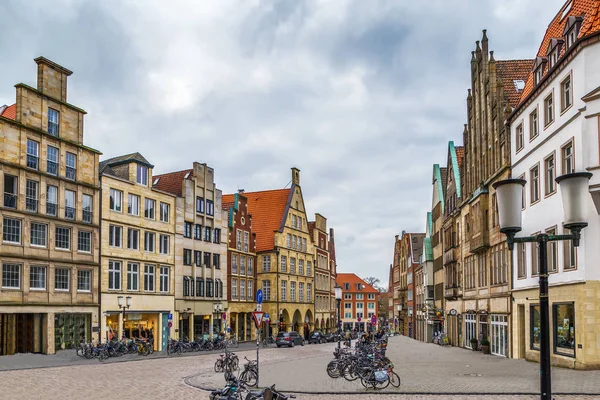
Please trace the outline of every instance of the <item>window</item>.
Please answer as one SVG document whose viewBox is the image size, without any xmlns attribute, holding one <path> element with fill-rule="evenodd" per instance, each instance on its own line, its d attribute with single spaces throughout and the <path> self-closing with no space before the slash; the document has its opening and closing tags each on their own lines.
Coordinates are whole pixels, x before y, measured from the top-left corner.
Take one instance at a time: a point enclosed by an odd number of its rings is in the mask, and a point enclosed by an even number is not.
<svg viewBox="0 0 600 400">
<path fill-rule="evenodd" d="M 15 176 L 4 174 L 4 207 L 16 209 L 17 205 L 18 191 L 18 178 Z"/>
<path fill-rule="evenodd" d="M 72 153 L 68 152 L 66 154 L 66 173 L 65 178 L 71 180 L 75 180 L 76 178 L 76 161 L 77 163 L 76 155 Z"/>
<path fill-rule="evenodd" d="M 551 68 L 555 65 L 558 60 L 558 49 L 554 49 L 550 54 L 549 59 L 549 68 Z"/>
<path fill-rule="evenodd" d="M 281 259 L 281 272 L 287 272 L 287 256 L 283 256 L 282 254 Z"/>
<path fill-rule="evenodd" d="M 89 231 L 78 231 L 78 251 L 81 252 L 85 252 L 90 253 L 91 251 L 91 241 L 92 233 Z"/>
<path fill-rule="evenodd" d="M 154 252 L 155 244 L 155 234 L 150 232 L 144 232 L 144 250 L 148 252 Z"/>
<path fill-rule="evenodd" d="M 75 203 L 76 193 L 73 191 L 69 190 L 65 190 L 65 219 L 75 220 Z"/>
<path fill-rule="evenodd" d="M 288 233 L 286 237 L 286 246 L 287 248 L 291 248 L 291 234 Z"/>
<path fill-rule="evenodd" d="M 205 226 L 204 229 L 204 241 L 209 242 L 211 241 L 211 227 Z"/>
<path fill-rule="evenodd" d="M 534 85 L 536 85 L 541 81 L 543 74 L 543 66 L 539 66 L 534 72 Z"/>
<path fill-rule="evenodd" d="M 304 302 L 304 284 L 303 282 L 299 282 L 298 286 L 299 290 L 299 300 L 300 302 Z"/>
<path fill-rule="evenodd" d="M 287 281 L 281 281 L 281 301 L 287 301 Z"/>
<path fill-rule="evenodd" d="M 46 266 L 30 266 L 30 290 L 46 290 Z"/>
<path fill-rule="evenodd" d="M 352 312 L 345 312 L 344 314 L 344 318 L 347 319 L 351 319 L 352 317 Z"/>
<path fill-rule="evenodd" d="M 249 276 L 253 276 L 253 257 L 248 257 L 247 274 Z"/>
<path fill-rule="evenodd" d="M 290 301 L 295 302 L 296 300 L 296 282 L 290 282 Z"/>
<path fill-rule="evenodd" d="M 344 294 L 344 299 L 347 300 L 352 300 L 352 294 Z"/>
<path fill-rule="evenodd" d="M 232 299 L 237 299 L 238 297 L 238 280 L 237 278 L 233 278 L 232 281 Z"/>
<path fill-rule="evenodd" d="M 139 264 L 135 263 L 127 262 L 127 291 L 139 291 Z"/>
<path fill-rule="evenodd" d="M 347 309 L 352 309 L 352 303 L 344 303 L 344 308 Z"/>
<path fill-rule="evenodd" d="M 169 292 L 170 282 L 170 268 L 167 266 L 161 266 L 160 269 L 160 281 L 159 283 L 160 287 L 159 288 L 160 292 Z"/>
<path fill-rule="evenodd" d="M 122 230 L 121 226 L 110 225 L 109 228 L 109 245 L 112 247 L 121 247 Z"/>
<path fill-rule="evenodd" d="M 211 266 L 210 262 L 211 260 L 211 253 L 205 252 L 204 251 L 203 258 L 203 263 L 205 266 L 210 268 Z"/>
<path fill-rule="evenodd" d="M 575 336 L 574 303 L 558 304 L 554 303 L 553 307 L 554 337 L 554 353 L 572 357 L 575 357 Z"/>
<path fill-rule="evenodd" d="M 525 278 L 526 276 L 526 248 L 525 243 L 518 243 L 517 246 L 517 258 L 518 274 L 518 278 Z"/>
<path fill-rule="evenodd" d="M 242 279 L 241 278 L 239 283 L 240 285 L 240 298 L 241 300 L 245 300 L 246 298 L 246 284 L 245 286 L 246 281 Z"/>
<path fill-rule="evenodd" d="M 350 290 L 350 284 L 348 283 L 344 283 L 344 290 Z"/>
<path fill-rule="evenodd" d="M 530 140 L 531 140 L 538 136 L 539 132 L 538 114 L 538 110 L 536 109 L 530 114 L 529 118 L 530 126 Z"/>
<path fill-rule="evenodd" d="M 170 206 L 169 204 L 161 202 L 160 205 L 160 221 L 162 222 L 169 223 Z"/>
<path fill-rule="evenodd" d="M 37 170 L 38 169 L 39 149 L 39 143 L 35 141 L 28 139 L 27 142 L 27 150 L 26 148 L 27 153 L 26 166 L 29 168 Z"/>
<path fill-rule="evenodd" d="M 312 300 L 312 285 L 311 283 L 307 283 L 307 302 L 311 302 Z"/>
<path fill-rule="evenodd" d="M 155 200 L 146 198 L 145 201 L 145 212 L 144 214 L 145 218 L 151 219 L 155 219 Z"/>
<path fill-rule="evenodd" d="M 465 347 L 472 348 L 470 343 L 471 339 L 477 339 L 477 327 L 476 314 L 465 314 Z"/>
<path fill-rule="evenodd" d="M 567 32 L 566 36 L 566 40 L 567 48 L 570 48 L 575 42 L 577 38 L 577 36 L 575 26 L 574 26 Z"/>
<path fill-rule="evenodd" d="M 238 255 L 236 254 L 232 254 L 232 262 L 231 273 L 234 274 L 238 274 Z"/>
<path fill-rule="evenodd" d="M 147 186 L 148 178 L 148 168 L 139 164 L 137 164 L 136 177 L 136 182 L 143 185 Z"/>
<path fill-rule="evenodd" d="M 532 276 L 535 276 L 539 275 L 539 254 L 538 243 L 536 242 L 532 242 L 531 244 L 530 242 L 531 248 L 531 272 Z M 537 235 L 538 234 L 534 234 L 533 236 Z"/>
<path fill-rule="evenodd" d="M 70 270 L 65 268 L 55 268 L 55 291 L 68 291 L 70 288 Z"/>
<path fill-rule="evenodd" d="M 242 231 L 238 229 L 237 231 L 236 229 L 236 249 L 239 251 L 243 250 L 242 249 Z"/>
<path fill-rule="evenodd" d="M 544 99 L 545 121 L 545 126 L 546 126 L 553 122 L 554 118 L 553 94 L 551 93 Z"/>
<path fill-rule="evenodd" d="M 214 204 L 212 200 L 208 200 L 207 198 L 206 203 L 206 211 L 207 215 L 214 215 Z"/>
<path fill-rule="evenodd" d="M 270 256 L 266 255 L 262 257 L 262 271 L 265 272 L 270 272 L 271 270 L 271 261 Z"/>
<path fill-rule="evenodd" d="M 375 298 L 375 294 L 368 294 L 368 299 L 370 300 L 374 300 Z"/>
<path fill-rule="evenodd" d="M 214 253 L 213 256 L 213 265 L 216 269 L 220 269 L 220 254 L 216 253 Z"/>
<path fill-rule="evenodd" d="M 200 297 L 204 297 L 204 280 L 201 278 L 196 278 L 196 296 Z"/>
<path fill-rule="evenodd" d="M 184 222 L 184 237 L 187 238 L 191 238 L 192 236 L 192 223 L 188 222 Z"/>
<path fill-rule="evenodd" d="M 135 250 L 139 250 L 139 230 L 136 229 L 128 228 L 128 234 L 127 245 L 128 249 Z"/>
<path fill-rule="evenodd" d="M 356 294 L 356 300 L 363 300 L 364 298 L 364 294 Z"/>
<path fill-rule="evenodd" d="M 60 115 L 59 111 L 55 110 L 51 108 L 48 108 L 48 132 L 50 135 L 58 137 L 59 135 L 59 115 Z"/>
<path fill-rule="evenodd" d="M 242 275 L 246 275 L 246 256 L 244 255 L 240 255 L 240 274 Z"/>
<path fill-rule="evenodd" d="M 574 270 L 577 266 L 577 248 L 573 244 L 572 240 L 563 241 L 563 270 L 567 271 L 568 270 Z M 568 232 L 563 232 L 566 234 Z M 563 230 L 564 231 L 564 227 Z"/>
<path fill-rule="evenodd" d="M 250 300 L 254 298 L 253 287 L 253 281 L 249 280 L 247 282 L 247 298 Z"/>
<path fill-rule="evenodd" d="M 558 256 L 557 241 L 547 241 L 547 254 L 548 272 L 557 272 L 558 262 Z M 556 235 L 556 229 L 552 228 L 547 230 L 546 232 L 549 236 Z"/>
<path fill-rule="evenodd" d="M 304 260 L 300 259 L 298 261 L 298 274 L 300 275 L 304 275 Z"/>
<path fill-rule="evenodd" d="M 128 194 L 128 213 L 131 215 L 139 216 L 140 206 L 140 197 L 136 195 L 132 194 Z"/>
<path fill-rule="evenodd" d="M 70 247 L 71 235 L 71 229 L 63 227 L 56 227 L 55 236 L 55 248 L 57 249 L 70 250 L 71 246 Z"/>
<path fill-rule="evenodd" d="M 92 271 L 90 270 L 78 270 L 78 275 L 77 290 L 83 292 L 90 292 L 91 290 L 91 283 Z"/>
<path fill-rule="evenodd" d="M 202 240 L 202 226 L 198 224 L 195 224 L 194 227 L 194 239 L 197 240 Z"/>
<path fill-rule="evenodd" d="M 145 266 L 144 277 L 144 291 L 149 292 L 154 292 L 155 290 L 155 266 L 146 264 Z"/>
<path fill-rule="evenodd" d="M 213 243 L 217 243 L 217 244 L 221 242 L 221 229 L 219 228 L 215 228 L 213 231 Z"/>
<path fill-rule="evenodd" d="M 563 146 L 561 150 L 562 154 L 562 170 L 563 174 L 575 173 L 574 155 L 573 152 L 573 142 L 571 141 Z"/>
<path fill-rule="evenodd" d="M 170 243 L 169 236 L 167 235 L 160 235 L 159 242 L 159 253 L 162 254 L 169 254 L 170 248 Z M 190 255 L 190 260 L 191 258 L 191 253 Z M 191 264 L 191 259 L 190 261 L 190 266 Z"/>
<path fill-rule="evenodd" d="M 46 206 L 46 214 L 50 216 L 57 216 L 58 202 L 58 188 L 55 186 L 47 185 Z"/>
<path fill-rule="evenodd" d="M 184 276 L 183 279 L 184 283 L 183 288 L 183 296 L 190 296 L 190 279 L 192 279 L 188 276 Z"/>
<path fill-rule="evenodd" d="M 297 247 L 297 237 L 296 235 L 292 235 L 292 249 L 297 249 L 298 245 Z"/>
<path fill-rule="evenodd" d="M 539 173 L 539 166 L 537 165 L 531 169 L 530 172 L 530 193 L 531 199 L 530 197 L 531 204 L 532 204 L 540 200 Z"/>
<path fill-rule="evenodd" d="M 59 152 L 58 148 L 51 146 L 47 146 L 47 173 L 51 175 L 57 176 L 58 174 Z"/>
<path fill-rule="evenodd" d="M 516 135 L 516 149 L 517 151 L 521 150 L 524 146 L 523 128 L 523 124 L 521 122 L 516 128 L 515 137 Z"/>
<path fill-rule="evenodd" d="M 32 246 L 37 246 L 46 247 L 47 241 L 47 226 L 46 224 L 31 222 L 30 231 L 30 242 Z"/>
<path fill-rule="evenodd" d="M 2 265 L 2 289 L 20 289 L 20 279 L 21 265 L 17 264 L 8 264 L 6 263 Z"/>
<path fill-rule="evenodd" d="M 183 264 L 186 265 L 191 265 L 192 263 L 192 250 L 190 249 L 183 249 Z"/>
<path fill-rule="evenodd" d="M 296 274 L 296 259 L 292 257 L 290 257 L 290 274 Z"/>
<path fill-rule="evenodd" d="M 122 192 L 118 190 L 110 188 L 110 195 L 109 206 L 110 210 L 121 212 L 122 210 Z"/>
<path fill-rule="evenodd" d="M 306 271 L 306 275 L 310 277 L 311 275 L 312 277 L 312 263 L 311 261 L 307 261 Z"/>
<path fill-rule="evenodd" d="M 196 212 L 199 213 L 204 213 L 204 199 L 201 197 L 197 197 L 196 200 Z"/>
<path fill-rule="evenodd" d="M 92 223 L 92 219 L 93 205 L 92 207 L 93 198 L 91 195 L 83 194 L 82 199 L 82 218 L 83 222 L 90 223 Z"/>
<path fill-rule="evenodd" d="M 307 240 L 306 238 L 302 238 L 302 251 L 305 252 L 307 251 Z"/>
<path fill-rule="evenodd" d="M 202 264 L 201 255 L 201 251 L 195 250 L 194 251 L 194 262 L 196 266 L 201 266 Z"/>
<path fill-rule="evenodd" d="M 270 281 L 268 280 L 263 280 L 262 283 L 262 288 L 264 300 L 270 300 L 270 287 L 271 289 Z"/>
<path fill-rule="evenodd" d="M 570 107 L 572 103 L 572 99 L 571 80 L 570 76 L 569 76 L 561 82 L 561 111 L 563 111 Z"/>
<path fill-rule="evenodd" d="M 245 231 L 244 234 L 244 245 L 243 250 L 244 252 L 248 252 L 249 246 L 249 232 Z"/>
<path fill-rule="evenodd" d="M 544 160 L 545 168 L 545 194 L 548 195 L 554 193 L 556 189 L 555 184 L 555 170 L 554 153 L 548 157 Z"/>
</svg>

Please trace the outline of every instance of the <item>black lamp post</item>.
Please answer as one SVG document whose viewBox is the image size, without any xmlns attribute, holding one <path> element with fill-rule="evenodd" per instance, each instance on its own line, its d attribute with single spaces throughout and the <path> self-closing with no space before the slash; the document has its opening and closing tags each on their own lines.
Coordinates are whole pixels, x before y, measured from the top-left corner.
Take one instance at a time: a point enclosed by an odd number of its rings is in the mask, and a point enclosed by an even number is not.
<svg viewBox="0 0 600 400">
<path fill-rule="evenodd" d="M 342 288 L 339 286 L 335 286 L 334 291 L 335 289 L 335 295 L 337 307 L 337 319 L 338 345 L 338 349 L 340 349 L 341 345 L 341 323 L 342 325 L 341 316 L 341 310 Z"/>
<path fill-rule="evenodd" d="M 530 242 L 537 243 L 539 248 L 539 291 L 540 313 L 540 396 L 541 400 L 551 400 L 550 330 L 549 311 L 548 288 L 547 242 L 554 241 L 573 240 L 573 247 L 578 247 L 581 235 L 581 230 L 587 226 L 587 203 L 585 193 L 588 192 L 589 181 L 593 174 L 584 172 L 566 174 L 556 178 L 556 181 L 559 185 L 562 196 L 564 216 L 564 228 L 571 230 L 569 235 L 548 235 L 544 233 L 534 236 L 514 237 L 522 229 L 521 218 L 523 188 L 526 182 L 522 179 L 509 179 L 498 182 L 492 185 L 496 189 L 498 208 L 500 231 L 506 235 L 508 248 L 512 251 L 515 243 L 523 243 Z"/>
<path fill-rule="evenodd" d="M 118 305 L 119 307 L 122 311 L 122 323 L 121 338 L 123 337 L 123 333 L 125 330 L 125 310 L 130 308 L 131 304 L 131 296 L 128 296 L 124 299 L 126 299 L 125 304 L 123 304 L 123 296 L 117 296 Z"/>
</svg>

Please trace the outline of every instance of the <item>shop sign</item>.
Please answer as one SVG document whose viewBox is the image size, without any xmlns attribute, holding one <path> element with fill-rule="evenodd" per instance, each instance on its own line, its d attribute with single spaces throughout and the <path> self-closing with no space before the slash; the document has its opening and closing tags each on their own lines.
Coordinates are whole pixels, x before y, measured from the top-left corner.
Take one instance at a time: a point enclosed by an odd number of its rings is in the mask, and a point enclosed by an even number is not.
<svg viewBox="0 0 600 400">
<path fill-rule="evenodd" d="M 457 312 L 455 309 L 451 309 L 450 311 L 449 309 L 449 314 L 453 316 L 454 316 L 458 313 Z"/>
<path fill-rule="evenodd" d="M 133 313 L 131 314 L 127 314 L 127 320 L 132 321 L 137 321 L 142 320 L 142 314 L 137 313 Z"/>
<path fill-rule="evenodd" d="M 92 332 L 97 333 L 95 332 L 100 332 L 100 326 L 95 326 L 93 327 L 92 328 Z"/>
</svg>

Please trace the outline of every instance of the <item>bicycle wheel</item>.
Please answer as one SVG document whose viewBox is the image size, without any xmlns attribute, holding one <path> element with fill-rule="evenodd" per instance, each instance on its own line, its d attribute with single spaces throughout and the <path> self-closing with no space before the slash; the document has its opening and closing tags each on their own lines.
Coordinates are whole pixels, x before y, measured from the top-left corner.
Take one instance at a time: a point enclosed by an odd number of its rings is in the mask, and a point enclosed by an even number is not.
<svg viewBox="0 0 600 400">
<path fill-rule="evenodd" d="M 223 363 L 221 359 L 218 359 L 215 364 L 214 369 L 215 372 L 222 372 L 223 370 Z"/>
<path fill-rule="evenodd" d="M 334 360 L 329 362 L 326 368 L 327 374 L 332 378 L 339 378 L 340 376 L 340 372 L 338 366 L 338 360 Z"/>
<path fill-rule="evenodd" d="M 237 339 L 233 338 L 232 340 L 231 338 L 231 346 L 235 348 L 238 348 L 239 346 L 239 341 L 238 343 Z"/>
<path fill-rule="evenodd" d="M 353 364 L 351 363 L 347 363 L 344 367 L 341 374 L 347 381 L 352 381 L 356 380 L 359 376 L 355 372 L 355 368 Z"/>
<path fill-rule="evenodd" d="M 258 379 L 257 372 L 253 370 L 248 370 L 247 373 L 246 380 L 246 384 L 250 386 L 255 387 L 257 384 Z"/>
<path fill-rule="evenodd" d="M 389 374 L 389 380 L 391 385 L 397 388 L 398 387 L 400 387 L 401 383 L 399 375 L 393 371 L 390 371 Z"/>
</svg>

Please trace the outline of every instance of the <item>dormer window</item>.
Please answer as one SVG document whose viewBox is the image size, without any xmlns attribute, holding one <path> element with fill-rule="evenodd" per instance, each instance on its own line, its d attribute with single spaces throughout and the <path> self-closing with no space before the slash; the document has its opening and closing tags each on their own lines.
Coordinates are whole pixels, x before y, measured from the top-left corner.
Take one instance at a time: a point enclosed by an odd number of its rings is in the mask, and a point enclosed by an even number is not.
<svg viewBox="0 0 600 400">
<path fill-rule="evenodd" d="M 562 46 L 564 41 L 560 39 L 552 38 L 548 46 L 547 50 L 547 54 L 549 62 L 549 68 L 553 67 L 557 64 L 560 54 Z"/>
<path fill-rule="evenodd" d="M 583 17 L 579 16 L 568 16 L 563 33 L 565 37 L 567 48 L 570 48 L 576 41 L 583 21 Z"/>
<path fill-rule="evenodd" d="M 537 57 L 533 67 L 534 81 L 534 85 L 538 85 L 542 79 L 545 65 L 547 61 L 547 57 Z"/>
<path fill-rule="evenodd" d="M 541 81 L 542 77 L 542 68 L 540 65 L 534 72 L 534 84 L 537 85 Z"/>
<path fill-rule="evenodd" d="M 137 164 L 137 170 L 136 181 L 138 184 L 147 185 L 148 179 L 148 167 Z"/>
<path fill-rule="evenodd" d="M 552 68 L 557 63 L 558 59 L 558 53 L 557 49 L 556 49 L 552 51 L 549 57 L 549 67 Z"/>
</svg>

